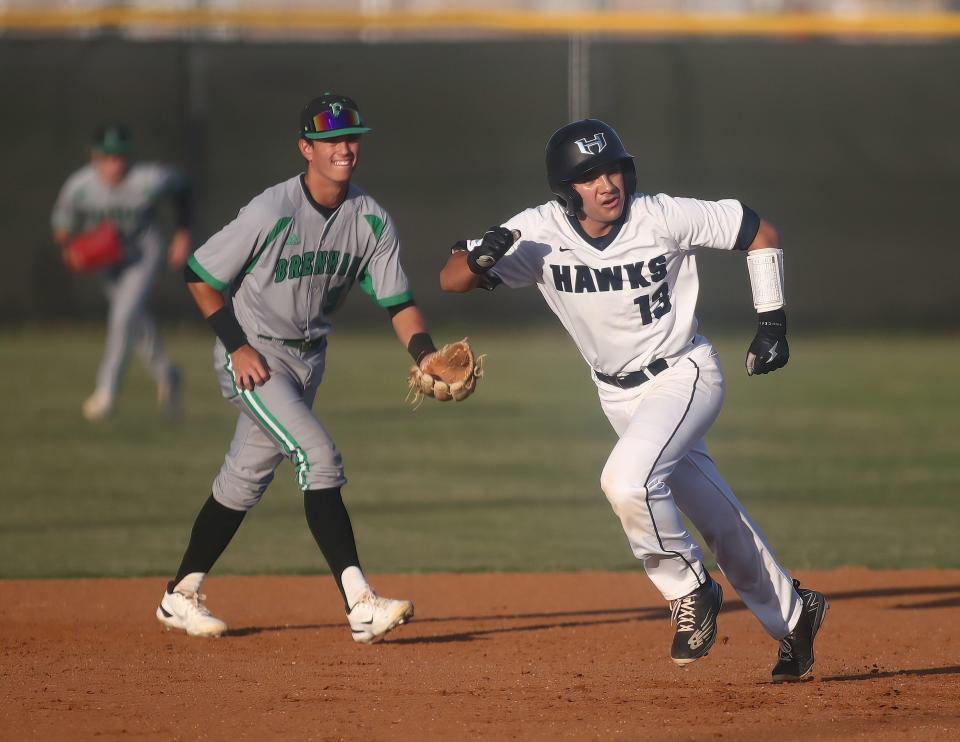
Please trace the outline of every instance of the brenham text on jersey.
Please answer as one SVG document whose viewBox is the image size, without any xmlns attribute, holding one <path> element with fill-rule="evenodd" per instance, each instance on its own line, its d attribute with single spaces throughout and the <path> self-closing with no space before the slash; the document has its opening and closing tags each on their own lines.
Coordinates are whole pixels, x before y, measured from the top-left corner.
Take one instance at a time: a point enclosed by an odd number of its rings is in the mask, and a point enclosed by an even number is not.
<svg viewBox="0 0 960 742">
<path fill-rule="evenodd" d="M 236 219 L 208 240 L 190 259 L 191 267 L 206 283 L 221 291 L 230 290 L 234 311 L 246 334 L 278 338 L 314 340 L 330 332 L 332 318 L 355 282 L 383 308 L 403 303 L 412 299 L 409 283 L 399 261 L 399 239 L 391 217 L 373 198 L 352 184 L 343 203 L 335 210 L 325 209 L 312 201 L 299 175 L 264 191 L 241 210 Z"/>
</svg>

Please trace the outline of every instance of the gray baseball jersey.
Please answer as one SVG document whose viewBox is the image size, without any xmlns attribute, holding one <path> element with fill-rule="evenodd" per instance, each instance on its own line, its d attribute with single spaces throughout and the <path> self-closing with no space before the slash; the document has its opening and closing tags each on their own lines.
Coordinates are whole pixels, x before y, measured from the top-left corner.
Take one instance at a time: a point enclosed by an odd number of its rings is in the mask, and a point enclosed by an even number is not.
<svg viewBox="0 0 960 742">
<path fill-rule="evenodd" d="M 105 290 L 109 303 L 108 329 L 105 350 L 97 375 L 97 387 L 112 398 L 117 395 L 126 360 L 135 343 L 140 356 L 158 383 L 169 378 L 172 372 L 172 364 L 165 351 L 148 305 L 149 294 L 163 265 L 164 246 L 163 237 L 156 223 L 158 202 L 167 195 L 184 193 L 188 185 L 185 177 L 177 168 L 159 163 L 133 163 L 120 183 L 112 187 L 101 180 L 92 164 L 88 164 L 71 175 L 62 186 L 52 213 L 51 222 L 54 231 L 63 230 L 70 234 L 84 233 L 108 219 L 116 226 L 121 236 L 123 251 L 121 264 L 104 272 Z"/>
<path fill-rule="evenodd" d="M 99 178 L 92 164 L 87 164 L 69 177 L 61 189 L 53 210 L 51 221 L 54 230 L 65 230 L 72 234 L 89 231 L 105 220 L 111 221 L 117 228 L 122 238 L 125 264 L 136 262 L 151 252 L 162 252 L 162 238 L 156 223 L 157 207 L 160 200 L 169 194 L 183 191 L 187 185 L 185 177 L 174 167 L 158 163 L 133 163 L 123 180 L 115 187 L 109 186 Z"/>
<path fill-rule="evenodd" d="M 383 308 L 403 303 L 412 299 L 409 283 L 399 261 L 399 239 L 390 215 L 371 197 L 352 184 L 344 202 L 328 217 L 313 204 L 300 175 L 264 191 L 241 210 L 236 218 L 202 246 L 189 258 L 190 267 L 212 287 L 230 293 L 236 318 L 248 337 L 264 336 L 294 340 L 315 340 L 330 332 L 332 318 L 355 282 Z"/>
<path fill-rule="evenodd" d="M 210 286 L 229 295 L 236 316 L 249 341 L 267 360 L 272 378 L 254 390 L 237 389 L 230 357 L 219 340 L 215 343 L 214 360 L 222 392 L 242 410 L 231 446 L 213 486 L 214 497 L 227 507 L 247 511 L 259 501 L 273 477 L 273 471 L 284 456 L 295 466 L 299 486 L 304 490 L 342 486 L 345 481 L 340 454 L 330 436 L 310 410 L 325 367 L 325 339 L 331 328 L 332 319 L 355 283 L 381 307 L 397 306 L 412 299 L 409 283 L 399 261 L 399 239 L 391 217 L 374 199 L 352 184 L 343 203 L 332 212 L 314 203 L 299 175 L 264 191 L 241 210 L 236 219 L 208 240 L 189 258 L 190 267 Z"/>
</svg>

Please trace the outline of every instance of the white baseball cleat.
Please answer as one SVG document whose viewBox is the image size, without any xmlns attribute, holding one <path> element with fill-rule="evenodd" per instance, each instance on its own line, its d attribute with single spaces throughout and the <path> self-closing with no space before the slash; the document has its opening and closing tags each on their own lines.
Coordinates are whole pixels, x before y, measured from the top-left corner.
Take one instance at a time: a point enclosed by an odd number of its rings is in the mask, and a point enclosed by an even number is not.
<svg viewBox="0 0 960 742">
<path fill-rule="evenodd" d="M 108 392 L 101 389 L 96 389 L 93 394 L 84 401 L 81 408 L 83 416 L 90 422 L 99 422 L 107 419 L 113 414 L 114 408 L 114 397 Z"/>
<path fill-rule="evenodd" d="M 378 642 L 390 631 L 399 625 L 407 622 L 413 618 L 414 606 L 410 601 L 389 599 L 379 596 L 371 590 L 367 590 L 354 605 L 347 616 L 355 642 L 369 644 Z"/>
<path fill-rule="evenodd" d="M 185 631 L 189 636 L 212 637 L 221 636 L 227 629 L 226 623 L 212 615 L 205 605 L 205 596 L 195 592 L 189 593 L 175 591 L 165 593 L 156 612 L 157 619 L 169 629 L 177 629 Z"/>
</svg>

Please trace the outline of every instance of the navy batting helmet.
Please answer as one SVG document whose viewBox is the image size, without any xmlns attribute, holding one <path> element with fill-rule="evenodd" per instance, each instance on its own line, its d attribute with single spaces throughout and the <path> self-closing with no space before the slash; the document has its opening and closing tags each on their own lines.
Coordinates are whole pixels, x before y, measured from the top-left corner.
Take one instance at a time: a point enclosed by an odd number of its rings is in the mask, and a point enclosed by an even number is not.
<svg viewBox="0 0 960 742">
<path fill-rule="evenodd" d="M 571 184 L 590 175 L 591 171 L 619 162 L 624 176 L 627 197 L 636 191 L 636 172 L 632 156 L 625 149 L 615 130 L 603 121 L 592 119 L 584 119 L 566 125 L 555 132 L 548 141 L 546 148 L 546 167 L 549 186 L 566 213 L 571 216 L 577 216 L 582 208 L 582 200 Z"/>
</svg>

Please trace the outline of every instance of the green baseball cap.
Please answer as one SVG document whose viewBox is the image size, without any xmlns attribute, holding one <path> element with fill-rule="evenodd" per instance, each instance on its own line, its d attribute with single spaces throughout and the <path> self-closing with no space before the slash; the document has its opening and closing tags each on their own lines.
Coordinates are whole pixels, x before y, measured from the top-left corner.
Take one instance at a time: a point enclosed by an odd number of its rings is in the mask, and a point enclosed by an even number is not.
<svg viewBox="0 0 960 742">
<path fill-rule="evenodd" d="M 98 152 L 109 155 L 128 155 L 133 147 L 129 131 L 123 124 L 112 123 L 99 127 L 94 135 L 93 144 L 93 149 Z"/>
<path fill-rule="evenodd" d="M 358 107 L 354 100 L 344 96 L 328 92 L 310 101 L 300 112 L 300 137 L 312 140 L 324 139 L 353 134 L 362 134 L 372 131 L 369 127 L 365 126 Z"/>
</svg>

